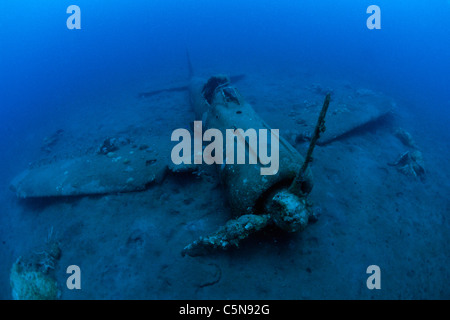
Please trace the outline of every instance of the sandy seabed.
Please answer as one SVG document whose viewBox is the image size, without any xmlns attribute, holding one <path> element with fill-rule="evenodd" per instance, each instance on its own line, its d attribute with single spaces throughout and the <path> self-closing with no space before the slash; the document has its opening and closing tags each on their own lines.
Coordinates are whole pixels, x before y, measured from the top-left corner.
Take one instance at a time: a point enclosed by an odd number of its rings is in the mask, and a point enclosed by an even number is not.
<svg viewBox="0 0 450 320">
<path fill-rule="evenodd" d="M 62 254 L 53 271 L 64 299 L 450 299 L 449 245 L 450 179 L 448 159 L 450 151 L 445 135 L 428 120 L 413 111 L 406 102 L 392 97 L 396 104 L 395 115 L 390 119 L 327 145 L 316 148 L 312 165 L 315 185 L 310 197 L 320 218 L 302 233 L 288 234 L 271 230 L 251 237 L 238 249 L 195 258 L 180 256 L 183 247 L 200 236 L 211 233 L 231 217 L 214 168 L 205 166 L 199 174 L 169 174 L 162 183 L 153 185 L 145 191 L 97 196 L 19 201 L 7 188 L 10 181 L 2 181 L 0 195 L 3 208 L 0 218 L 0 299 L 11 299 L 9 273 L 14 260 L 44 245 L 50 229 L 59 242 Z M 140 88 L 125 89 L 114 96 L 97 97 L 93 103 L 78 107 L 76 113 L 53 124 L 65 131 L 60 140 L 52 149 L 50 154 L 41 151 L 38 141 L 53 133 L 44 128 L 28 141 L 34 157 L 25 156 L 24 163 L 64 158 L 94 151 L 109 136 L 125 136 L 132 140 L 139 136 L 157 134 L 168 138 L 160 143 L 170 144 L 170 133 L 177 128 L 189 128 L 195 117 L 189 106 L 187 93 L 165 93 L 146 99 L 137 99 L 137 93 L 154 86 L 161 87 L 179 84 L 183 81 L 156 79 Z M 360 90 L 372 90 L 346 80 L 320 77 L 309 74 L 272 70 L 248 70 L 246 78 L 236 85 L 243 95 L 269 124 L 292 143 L 292 136 L 303 131 L 296 112 L 307 104 L 321 105 L 324 95 L 317 88 L 332 88 L 335 94 L 330 107 L 352 103 L 352 97 Z M 410 133 L 423 153 L 426 173 L 424 181 L 408 176 L 387 164 L 409 149 L 393 134 L 399 126 Z M 79 265 L 82 273 L 82 290 L 68 290 L 65 285 L 67 277 L 66 268 L 70 265 Z M 368 265 L 378 265 L 381 270 L 381 290 L 369 290 L 366 286 Z M 301 154 L 306 154 L 307 143 L 298 143 L 294 145 Z M 13 176 L 26 168 L 17 166 Z"/>
</svg>

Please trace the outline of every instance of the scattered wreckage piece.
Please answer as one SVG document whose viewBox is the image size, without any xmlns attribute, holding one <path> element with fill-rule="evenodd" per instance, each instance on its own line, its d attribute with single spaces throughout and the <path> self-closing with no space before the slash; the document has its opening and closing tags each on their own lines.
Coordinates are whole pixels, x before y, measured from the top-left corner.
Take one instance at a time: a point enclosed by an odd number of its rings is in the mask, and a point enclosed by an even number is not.
<svg viewBox="0 0 450 320">
<path fill-rule="evenodd" d="M 418 147 L 415 141 L 412 136 L 409 132 L 402 128 L 397 128 L 394 133 L 394 134 L 406 147 L 414 149 L 418 149 Z"/>
<path fill-rule="evenodd" d="M 397 160 L 392 163 L 387 164 L 391 166 L 396 167 L 398 171 L 408 176 L 411 176 L 417 179 L 417 180 L 424 181 L 425 177 L 425 173 L 424 164 L 422 153 L 418 150 L 408 151 L 404 152 L 399 156 Z"/>
<path fill-rule="evenodd" d="M 407 176 L 413 177 L 415 179 L 423 182 L 425 179 L 425 167 L 422 153 L 419 149 L 415 141 L 412 136 L 409 132 L 402 128 L 397 128 L 394 133 L 394 136 L 398 138 L 402 143 L 402 144 L 410 149 L 400 154 L 397 159 L 393 162 L 387 164 L 390 166 L 396 167 L 398 171 Z"/>
<path fill-rule="evenodd" d="M 60 298 L 61 292 L 59 289 L 54 270 L 61 256 L 61 249 L 58 241 L 52 238 L 53 228 L 52 228 L 45 244 L 39 251 L 32 251 L 24 256 L 20 256 L 12 266 L 10 273 L 10 283 L 12 291 L 12 298 L 15 300 L 55 300 Z"/>
</svg>

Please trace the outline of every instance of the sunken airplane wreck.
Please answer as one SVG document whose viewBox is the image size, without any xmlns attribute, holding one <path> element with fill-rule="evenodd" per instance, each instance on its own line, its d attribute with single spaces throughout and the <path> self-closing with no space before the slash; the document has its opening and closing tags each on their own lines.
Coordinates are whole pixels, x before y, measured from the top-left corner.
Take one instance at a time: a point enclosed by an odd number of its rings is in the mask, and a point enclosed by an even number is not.
<svg viewBox="0 0 450 320">
<path fill-rule="evenodd" d="M 241 241 L 250 235 L 269 226 L 276 226 L 288 232 L 295 232 L 303 230 L 311 220 L 316 218 L 307 197 L 313 187 L 313 178 L 309 165 L 315 144 L 329 143 L 357 129 L 385 116 L 392 111 L 388 108 L 368 103 L 365 108 L 356 110 L 353 117 L 344 116 L 339 112 L 333 112 L 327 116 L 327 130 L 325 131 L 324 120 L 330 101 L 330 94 L 327 94 L 320 114 L 304 111 L 303 118 L 313 133 L 305 159 L 284 137 L 275 136 L 279 143 L 279 167 L 275 175 L 261 175 L 260 170 L 264 165 L 259 161 L 255 164 L 235 164 L 217 165 L 218 175 L 232 211 L 233 218 L 211 235 L 199 238 L 188 245 L 181 251 L 182 255 L 199 256 L 217 249 L 225 249 L 238 246 Z M 171 147 L 169 143 L 159 143 L 170 137 L 150 136 L 145 138 L 146 144 L 158 149 L 156 156 L 150 160 L 144 148 L 135 148 L 130 144 L 108 139 L 98 152 L 67 160 L 41 165 L 25 170 L 12 181 L 11 188 L 21 199 L 48 197 L 98 195 L 114 193 L 141 191 L 156 183 L 160 183 L 169 171 L 176 172 L 195 171 L 194 166 L 186 164 L 175 165 L 171 160 Z M 234 82 L 239 80 L 244 76 L 230 77 L 219 75 L 205 79 L 192 77 L 189 85 L 169 89 L 157 90 L 139 94 L 143 98 L 165 92 L 189 90 L 190 100 L 197 119 L 201 119 L 205 127 L 218 129 L 224 134 L 227 129 L 271 129 L 267 123 L 260 117 L 234 86 Z M 123 171 L 123 163 L 132 164 L 133 171 Z M 245 151 L 247 159 L 254 150 L 248 145 Z"/>
</svg>

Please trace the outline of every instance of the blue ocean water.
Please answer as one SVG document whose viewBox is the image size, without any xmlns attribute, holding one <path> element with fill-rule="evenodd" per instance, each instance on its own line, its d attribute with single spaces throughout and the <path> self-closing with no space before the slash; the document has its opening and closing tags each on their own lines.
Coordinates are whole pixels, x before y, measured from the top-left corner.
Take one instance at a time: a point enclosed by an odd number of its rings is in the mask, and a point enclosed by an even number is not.
<svg viewBox="0 0 450 320">
<path fill-rule="evenodd" d="M 9 272 L 13 262 L 31 247 L 33 229 L 41 235 L 47 232 L 48 223 L 36 217 L 43 211 L 50 218 L 52 209 L 66 216 L 67 226 L 72 226 L 70 205 L 58 203 L 42 206 L 20 202 L 9 189 L 10 181 L 33 162 L 54 156 L 42 152 L 42 140 L 61 128 L 72 137 L 61 144 L 59 152 L 65 155 L 89 148 L 85 137 L 99 135 L 92 141 L 93 146 L 107 135 L 104 122 L 115 115 L 120 118 L 128 106 L 125 95 L 133 101 L 139 92 L 181 84 L 187 79 L 186 49 L 190 54 L 194 68 L 200 72 L 217 72 L 246 73 L 254 82 L 247 92 L 252 96 L 277 100 L 277 91 L 257 91 L 270 81 L 276 83 L 297 77 L 310 77 L 328 84 L 328 79 L 350 83 L 354 88 L 363 87 L 389 96 L 400 106 L 398 114 L 421 147 L 431 171 L 425 186 L 417 185 L 417 193 L 406 199 L 404 195 L 411 191 L 395 191 L 403 196 L 375 200 L 409 208 L 406 225 L 426 225 L 428 233 L 414 235 L 415 241 L 420 242 L 422 237 L 437 245 L 435 249 L 421 249 L 412 256 L 430 260 L 429 275 L 419 266 L 414 276 L 407 276 L 415 267 L 395 269 L 405 278 L 389 278 L 389 292 L 374 293 L 358 287 L 358 281 L 350 276 L 351 288 L 326 291 L 332 284 L 320 277 L 310 279 L 310 285 L 303 294 L 290 287 L 274 289 L 274 282 L 263 287 L 249 287 L 240 295 L 222 283 L 230 280 L 246 260 L 238 253 L 234 269 L 215 261 L 222 269 L 222 280 L 202 293 L 183 290 L 183 272 L 171 266 L 170 258 L 161 256 L 161 264 L 170 266 L 169 287 L 162 289 L 146 278 L 153 286 L 146 291 L 140 287 L 121 296 L 107 295 L 108 285 L 96 295 L 89 290 L 87 295 L 63 292 L 62 298 L 276 298 L 450 298 L 450 291 L 438 283 L 449 283 L 448 256 L 449 224 L 449 171 L 450 69 L 450 2 L 446 0 L 425 1 L 313 1 L 223 0 L 85 1 L 29 1 L 0 2 L 0 150 L 1 243 L 0 298 L 10 300 Z M 141 113 L 155 122 L 146 124 L 153 128 L 165 128 L 164 117 L 183 120 L 180 109 L 156 104 Z M 381 30 L 369 30 L 365 22 L 369 16 L 365 9 L 373 3 L 381 8 Z M 81 8 L 81 29 L 69 30 L 66 25 L 68 6 L 73 4 Z M 99 248 L 78 234 L 73 235 L 86 246 L 92 246 L 92 253 L 79 252 L 79 258 L 88 257 L 108 260 Z M 399 234 L 387 245 L 391 253 L 412 250 Z M 314 261 L 320 265 L 325 256 L 334 257 L 332 246 L 324 245 Z M 421 188 L 432 190 L 426 201 L 416 205 L 403 205 L 418 198 Z M 349 259 L 348 274 L 354 275 L 364 262 Z M 136 283 L 123 277 L 123 282 L 114 284 L 117 291 Z M 271 261 L 266 261 L 262 278 L 272 274 Z M 61 237 L 68 241 L 70 234 L 60 221 Z M 370 208 L 376 217 L 387 213 L 382 209 Z M 162 217 L 172 208 L 167 204 L 159 209 Z M 384 226 L 379 225 L 374 233 L 385 234 Z M 265 262 L 250 254 L 256 266 Z M 308 237 L 320 237 L 320 232 L 309 231 Z M 359 228 L 346 220 L 342 225 L 355 229 Z M 124 107 L 118 107 L 107 98 L 121 102 Z M 319 223 L 332 219 L 324 214 Z M 68 256 L 75 258 L 78 251 L 74 249 Z M 326 185 L 315 185 L 316 189 L 326 190 Z M 345 286 L 345 280 L 339 279 L 336 285 Z M 162 252 L 179 248 L 159 248 Z M 285 106 L 278 106 L 280 113 L 285 112 Z M 112 128 L 120 119 L 112 119 Z M 270 80 L 261 78 L 265 71 Z M 95 104 L 102 104 L 97 114 Z M 141 207 L 135 198 L 132 205 Z M 66 242 L 63 252 L 71 248 Z M 286 249 L 293 244 L 281 243 Z M 160 197 L 171 192 L 161 191 Z M 95 232 L 86 227 L 83 232 Z M 287 276 L 296 277 L 292 270 Z"/>
</svg>

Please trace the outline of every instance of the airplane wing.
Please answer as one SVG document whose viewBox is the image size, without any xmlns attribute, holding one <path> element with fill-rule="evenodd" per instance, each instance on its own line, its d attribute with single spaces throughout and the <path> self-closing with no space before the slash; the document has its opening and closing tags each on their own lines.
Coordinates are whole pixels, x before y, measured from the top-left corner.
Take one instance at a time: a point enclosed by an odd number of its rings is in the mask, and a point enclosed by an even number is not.
<svg viewBox="0 0 450 320">
<path fill-rule="evenodd" d="M 145 145 L 149 148 L 143 148 L 130 143 L 108 154 L 94 153 L 75 158 L 57 161 L 27 169 L 16 177 L 9 187 L 16 193 L 19 198 L 54 197 L 63 196 L 76 196 L 139 191 L 148 188 L 152 183 L 161 181 L 167 173 L 170 163 L 170 143 L 160 143 L 168 137 L 149 137 Z"/>
</svg>

